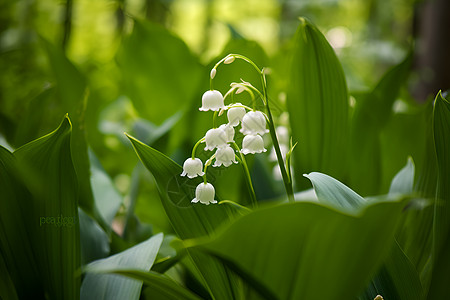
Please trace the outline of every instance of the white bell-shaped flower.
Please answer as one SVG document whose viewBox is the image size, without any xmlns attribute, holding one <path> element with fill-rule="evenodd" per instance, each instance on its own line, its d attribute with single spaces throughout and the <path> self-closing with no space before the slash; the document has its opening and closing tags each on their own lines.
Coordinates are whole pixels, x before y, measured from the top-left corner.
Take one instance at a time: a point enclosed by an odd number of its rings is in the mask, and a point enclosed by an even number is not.
<svg viewBox="0 0 450 300">
<path fill-rule="evenodd" d="M 196 188 L 195 196 L 197 196 L 190 202 L 194 203 L 198 203 L 199 202 L 203 204 L 208 205 L 211 203 L 215 204 L 218 201 L 214 200 L 215 194 L 215 190 L 213 185 L 209 183 L 201 182 Z"/>
<path fill-rule="evenodd" d="M 215 128 L 208 130 L 205 136 L 205 141 L 206 145 L 205 150 L 214 150 L 215 148 L 219 148 L 224 147 L 227 145 L 228 137 L 226 131 L 222 128 Z"/>
<path fill-rule="evenodd" d="M 246 135 L 243 140 L 241 152 L 245 155 L 250 153 L 251 154 L 259 153 L 268 151 L 264 148 L 264 143 L 263 138 L 259 135 Z"/>
<path fill-rule="evenodd" d="M 239 107 L 243 104 L 239 103 L 235 103 L 236 107 L 232 107 L 228 109 L 227 114 L 228 122 L 230 125 L 234 127 L 238 125 L 243 118 L 246 113 L 246 111 L 244 107 Z"/>
<path fill-rule="evenodd" d="M 217 149 L 215 156 L 216 159 L 214 164 L 213 167 L 220 167 L 222 164 L 226 167 L 230 166 L 233 163 L 237 163 L 235 156 L 235 151 L 229 146 L 226 147 Z"/>
<path fill-rule="evenodd" d="M 242 127 L 240 131 L 245 135 L 257 135 L 255 134 L 263 135 L 268 132 L 270 131 L 266 129 L 266 120 L 262 112 L 258 111 L 251 111 L 247 113 L 243 116 L 242 123 Z"/>
<path fill-rule="evenodd" d="M 225 131 L 227 139 L 227 143 L 230 142 L 234 142 L 234 138 L 235 132 L 233 127 L 228 124 L 223 124 L 219 126 L 219 129 L 223 129 Z"/>
<path fill-rule="evenodd" d="M 186 159 L 183 165 L 183 171 L 181 175 L 182 176 L 186 176 L 190 178 L 193 178 L 198 176 L 202 176 L 204 175 L 203 168 L 203 164 L 201 160 L 197 158 L 190 158 Z"/>
<path fill-rule="evenodd" d="M 198 109 L 201 111 L 206 111 L 210 110 L 214 111 L 218 111 L 223 108 L 224 108 L 224 98 L 222 94 L 219 91 L 215 90 L 208 90 L 203 94 L 202 99 L 202 107 Z"/>
</svg>

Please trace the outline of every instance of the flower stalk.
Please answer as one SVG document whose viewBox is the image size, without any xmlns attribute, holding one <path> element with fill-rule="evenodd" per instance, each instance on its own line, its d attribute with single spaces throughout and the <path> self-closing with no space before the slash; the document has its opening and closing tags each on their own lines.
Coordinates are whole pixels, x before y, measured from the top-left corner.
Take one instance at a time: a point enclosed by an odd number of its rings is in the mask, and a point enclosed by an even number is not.
<svg viewBox="0 0 450 300">
<path fill-rule="evenodd" d="M 254 67 L 254 68 L 259 74 L 261 78 L 261 82 L 263 91 L 262 96 L 262 100 L 267 111 L 268 123 L 270 134 L 280 168 L 286 192 L 289 202 L 295 202 L 294 197 L 291 176 L 288 175 L 283 159 L 276 133 L 273 118 L 270 107 L 267 95 L 267 85 L 265 76 L 264 69 L 260 69 L 253 61 L 246 57 L 242 55 L 238 54 L 232 54 L 228 55 L 237 58 L 241 59 L 247 62 Z"/>
<path fill-rule="evenodd" d="M 239 153 L 239 156 L 236 155 L 237 160 L 241 163 L 243 167 L 246 180 L 247 187 L 248 187 L 252 205 L 252 207 L 256 207 L 257 205 L 257 201 L 255 192 L 253 186 L 249 170 L 245 157 L 241 151 L 238 145 L 234 142 L 233 141 L 233 145 L 238 153 Z"/>
</svg>

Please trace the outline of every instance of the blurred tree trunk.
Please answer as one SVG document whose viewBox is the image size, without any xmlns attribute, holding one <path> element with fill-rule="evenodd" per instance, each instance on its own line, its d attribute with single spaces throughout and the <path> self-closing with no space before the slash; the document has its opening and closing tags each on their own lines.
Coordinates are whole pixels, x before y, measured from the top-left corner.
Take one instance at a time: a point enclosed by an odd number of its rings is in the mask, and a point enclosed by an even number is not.
<svg viewBox="0 0 450 300">
<path fill-rule="evenodd" d="M 428 97 L 436 95 L 439 90 L 445 91 L 450 88 L 450 0 L 428 0 L 421 4 L 416 11 L 416 38 L 415 69 L 418 75 L 418 81 L 412 91 L 415 98 L 419 101 L 425 101 Z"/>
</svg>

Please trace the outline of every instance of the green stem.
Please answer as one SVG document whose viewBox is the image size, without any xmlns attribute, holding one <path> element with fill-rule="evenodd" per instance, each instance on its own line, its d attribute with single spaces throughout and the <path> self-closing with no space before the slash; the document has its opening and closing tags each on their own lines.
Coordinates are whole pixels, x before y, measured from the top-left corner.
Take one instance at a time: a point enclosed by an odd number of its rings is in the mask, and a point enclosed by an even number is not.
<svg viewBox="0 0 450 300">
<path fill-rule="evenodd" d="M 213 155 L 205 162 L 204 171 L 203 179 L 205 184 L 207 183 L 207 167 L 211 164 L 213 159 L 215 158 L 215 154 Z"/>
<path fill-rule="evenodd" d="M 213 128 L 217 128 L 217 119 L 219 111 L 214 111 L 213 118 Z"/>
<path fill-rule="evenodd" d="M 271 137 L 274 148 L 277 156 L 278 164 L 279 164 L 288 199 L 291 203 L 295 202 L 294 198 L 293 189 L 291 178 L 288 174 L 285 166 L 279 144 L 277 137 L 273 119 L 270 108 L 269 103 L 267 96 L 267 87 L 264 73 L 261 71 L 260 73 L 262 82 L 264 99 L 265 99 L 265 104 L 269 121 L 268 124 Z"/>
<path fill-rule="evenodd" d="M 198 141 L 197 142 L 194 146 L 192 150 L 192 156 L 191 154 L 192 159 L 195 159 L 195 156 L 196 150 L 201 143 L 205 141 L 205 138 L 204 137 Z"/>
<path fill-rule="evenodd" d="M 277 157 L 278 163 L 279 164 L 282 176 L 289 202 L 294 202 L 293 188 L 291 179 L 286 170 L 276 134 L 272 115 L 270 109 L 269 103 L 267 95 L 267 86 L 264 71 L 264 69 L 261 70 L 253 61 L 246 57 L 242 55 L 238 54 L 229 54 L 215 65 L 217 66 L 221 63 L 228 57 L 233 56 L 237 58 L 241 59 L 252 65 L 261 77 L 262 88 L 263 88 L 262 100 L 267 111 L 268 120 L 268 124 L 270 132 L 271 137 Z M 246 85 L 258 92 L 261 97 L 261 93 L 251 85 Z"/>
<path fill-rule="evenodd" d="M 255 207 L 257 206 L 257 201 L 255 192 L 253 186 L 249 170 L 245 157 L 241 152 L 239 146 L 235 143 L 237 142 L 233 142 L 233 145 L 240 155 L 240 157 L 236 156 L 237 159 L 241 162 L 243 167 L 247 185 L 248 189 L 249 189 L 252 206 Z"/>
<path fill-rule="evenodd" d="M 289 202 L 294 202 L 293 188 L 291 179 L 286 170 L 276 134 L 273 119 L 271 112 L 267 95 L 267 86 L 264 71 L 264 69 L 261 70 L 253 61 L 246 57 L 242 55 L 238 54 L 230 54 L 247 62 L 254 67 L 261 76 L 261 80 L 263 91 L 262 99 L 266 108 L 268 119 L 268 124 L 270 132 L 271 137 L 277 157 L 278 163 L 279 164 L 282 176 Z"/>
<path fill-rule="evenodd" d="M 244 84 L 246 87 L 257 92 L 262 100 L 264 105 L 266 105 L 264 97 L 259 90 L 252 85 L 250 84 Z M 254 94 L 251 93 L 252 98 L 252 102 L 255 110 L 256 105 L 255 98 Z M 251 92 L 249 91 L 248 91 L 249 93 Z"/>
</svg>

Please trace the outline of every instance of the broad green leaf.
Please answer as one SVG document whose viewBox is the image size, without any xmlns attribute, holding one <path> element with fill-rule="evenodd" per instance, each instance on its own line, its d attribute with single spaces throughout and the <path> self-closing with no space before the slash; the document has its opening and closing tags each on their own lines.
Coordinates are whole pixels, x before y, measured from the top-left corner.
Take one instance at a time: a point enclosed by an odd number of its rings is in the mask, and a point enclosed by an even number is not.
<svg viewBox="0 0 450 300">
<path fill-rule="evenodd" d="M 360 299 L 374 299 L 376 295 L 381 295 L 386 299 L 402 299 L 407 300 L 418 299 L 422 299 L 423 295 L 423 290 L 419 274 L 414 264 L 409 259 L 400 246 L 397 241 L 393 244 L 389 254 L 383 265 L 373 279 L 363 295 Z M 407 195 L 413 193 L 414 175 L 415 168 L 411 158 L 409 158 L 405 167 L 400 170 L 392 180 L 389 195 L 393 196 L 403 194 Z"/>
<path fill-rule="evenodd" d="M 378 294 L 382 295 L 387 299 L 421 299 L 422 291 L 419 275 L 412 264 L 396 242 L 392 248 L 385 262 L 366 290 L 362 299 L 368 299 L 372 300 Z M 338 181 L 324 174 L 314 172 L 305 176 L 311 180 L 316 192 L 319 201 L 332 205 L 340 209 L 346 209 L 359 210 L 368 202 L 366 200 Z M 412 193 L 414 178 L 414 165 L 410 159 L 407 164 L 394 178 L 391 185 L 392 197 L 401 193 Z"/>
<path fill-rule="evenodd" d="M 435 198 L 436 194 L 437 185 L 438 179 L 438 169 L 436 156 L 435 145 L 433 130 L 434 124 L 433 125 L 434 106 L 431 100 L 423 109 L 424 118 L 424 122 L 421 122 L 425 130 L 425 136 L 426 138 L 423 142 L 424 146 L 423 160 L 422 167 L 417 166 L 417 182 L 414 189 L 420 196 L 428 198 Z M 409 127 L 408 130 L 412 130 Z"/>
<path fill-rule="evenodd" d="M 139 270 L 113 270 L 112 273 L 118 274 L 126 276 L 143 281 L 148 287 L 143 294 L 149 299 L 168 300 L 177 300 L 181 299 L 192 300 L 198 300 L 202 299 L 166 276 L 156 272 L 151 271 L 149 272 L 143 272 Z"/>
<path fill-rule="evenodd" d="M 308 173 L 312 171 L 318 171 L 326 173 L 338 178 L 343 178 L 343 170 L 346 170 L 347 157 L 348 127 L 349 109 L 347 87 L 343 70 L 332 48 L 328 43 L 323 35 L 315 26 L 305 19 L 301 18 L 294 40 L 292 60 L 289 75 L 289 83 L 287 93 L 287 105 L 292 132 L 293 141 L 300 143 L 293 154 L 296 173 Z M 308 187 L 308 182 L 300 176 L 296 176 L 298 188 L 302 189 Z"/>
<path fill-rule="evenodd" d="M 0 255 L 0 299 L 7 300 L 17 300 L 19 299 L 17 295 L 16 289 L 13 282 L 11 278 L 8 270 L 6 266 L 3 258 L 1 254 Z"/>
<path fill-rule="evenodd" d="M 405 60 L 388 71 L 381 79 L 371 92 L 364 94 L 357 98 L 355 109 L 352 119 L 351 132 L 351 146 L 350 150 L 352 159 L 350 160 L 352 185 L 363 195 L 373 195 L 381 192 L 382 174 L 382 163 L 380 139 L 380 134 L 383 128 L 389 120 L 392 114 L 392 106 L 398 95 L 400 88 L 404 83 L 409 72 L 412 57 L 408 55 Z"/>
<path fill-rule="evenodd" d="M 362 207 L 367 201 L 355 192 L 337 180 L 325 174 L 320 173 L 316 172 L 311 173 L 303 176 L 309 179 L 312 183 L 318 199 L 320 203 L 321 202 L 335 207 L 339 209 L 344 209 L 350 211 L 354 211 Z"/>
<path fill-rule="evenodd" d="M 399 131 L 397 137 L 392 137 L 390 142 L 391 152 L 396 150 L 405 145 L 404 137 L 409 134 L 411 136 L 407 140 L 414 141 L 408 147 L 411 151 L 423 147 L 423 153 L 413 153 L 415 168 L 416 180 L 413 191 L 418 198 L 410 201 L 403 214 L 402 221 L 397 234 L 396 238 L 402 249 L 413 264 L 420 275 L 422 280 L 422 285 L 426 291 L 429 285 L 430 257 L 433 235 L 431 234 L 433 226 L 434 206 L 434 200 L 436 192 L 437 172 L 436 158 L 432 130 L 432 105 L 429 103 L 422 108 L 419 116 L 411 116 L 413 118 L 403 119 L 403 125 L 407 127 L 402 130 L 403 134 Z M 420 132 L 415 126 L 423 127 L 423 133 Z M 386 156 L 384 156 L 385 163 L 389 163 Z M 422 137 L 418 138 L 420 134 L 427 138 Z M 404 152 L 403 157 L 408 154 Z"/>
<path fill-rule="evenodd" d="M 114 255 L 110 257 L 92 262 L 86 268 L 87 274 L 83 281 L 81 289 L 81 299 L 93 299 L 97 300 L 104 299 L 121 299 L 128 300 L 139 299 L 142 286 L 142 281 L 132 279 L 117 275 L 107 274 L 96 274 L 119 270 L 138 269 L 144 271 L 148 271 L 153 264 L 162 242 L 164 234 L 160 233 L 141 243 L 120 253 Z"/>
<path fill-rule="evenodd" d="M 427 127 L 430 127 L 430 120 L 427 120 L 427 115 L 431 115 L 430 105 L 406 104 L 399 99 L 393 107 L 405 105 L 403 111 L 395 111 L 385 126 L 380 134 L 381 155 L 382 159 L 381 166 L 381 179 L 380 190 L 382 194 L 388 193 L 392 179 L 404 165 L 405 160 L 409 157 L 413 159 L 416 171 L 414 176 L 418 178 L 421 171 L 429 158 L 425 156 L 425 152 L 427 145 Z"/>
<path fill-rule="evenodd" d="M 433 132 L 438 170 L 438 184 L 436 196 L 433 235 L 434 233 L 433 250 L 433 264 L 432 279 L 428 299 L 442 299 L 446 297 L 450 294 L 450 287 L 447 280 L 450 276 L 450 202 L 450 128 L 450 102 L 442 96 L 440 91 L 436 97 L 434 107 Z"/>
<path fill-rule="evenodd" d="M 423 291 L 421 281 L 416 269 L 409 259 L 407 257 L 397 242 L 394 242 L 392 246 L 391 250 L 381 269 L 373 279 L 365 293 L 358 299 L 373 300 L 378 295 L 382 295 L 386 299 L 411 300 L 420 300 L 423 296 Z"/>
<path fill-rule="evenodd" d="M 90 165 L 91 163 L 90 170 L 91 175 L 90 182 L 92 187 L 92 191 L 95 199 L 95 204 L 100 214 L 109 226 L 111 226 L 114 218 L 119 208 L 122 203 L 122 197 L 116 189 L 111 179 L 107 173 L 106 173 L 101 164 L 93 152 L 89 150 Z"/>
<path fill-rule="evenodd" d="M 46 294 L 52 299 L 79 299 L 79 280 L 74 273 L 80 266 L 80 262 L 77 191 L 77 179 L 71 157 L 71 131 L 72 127 L 67 115 L 58 128 L 50 134 L 33 141 L 17 149 L 14 154 L 19 164 L 19 169 L 32 195 L 32 199 L 17 199 L 23 205 L 23 209 L 31 214 L 24 221 L 28 227 L 29 233 L 28 237 L 36 262 L 42 284 Z"/>
<path fill-rule="evenodd" d="M 413 191 L 414 179 L 415 171 L 415 167 L 411 157 L 409 157 L 406 166 L 399 171 L 393 179 L 389 191 L 389 195 L 402 194 L 411 194 Z"/>
<path fill-rule="evenodd" d="M 403 204 L 399 201 L 385 201 L 381 200 L 353 214 L 345 214 L 319 204 L 305 202 L 281 205 L 255 211 L 237 220 L 209 241 L 187 241 L 186 245 L 201 249 L 226 262 L 257 289 L 264 285 L 273 296 L 264 298 L 289 299 L 351 299 L 357 296 L 372 274 L 378 267 L 389 250 L 392 243 L 396 226 Z"/>
<path fill-rule="evenodd" d="M 203 180 L 200 178 L 190 179 L 179 176 L 182 172 L 182 167 L 178 165 L 165 155 L 129 136 L 131 142 L 140 159 L 144 165 L 153 175 L 156 181 L 162 202 L 167 215 L 170 220 L 173 227 L 178 236 L 183 239 L 194 238 L 210 235 L 215 232 L 216 228 L 227 221 L 231 218 L 231 210 L 225 206 L 217 205 L 210 205 L 192 204 L 191 201 L 195 196 L 195 188 Z M 210 291 L 216 299 L 233 299 L 237 298 L 238 293 L 234 276 L 227 271 L 223 265 L 206 255 L 193 250 L 188 252 L 195 263 Z"/>
<path fill-rule="evenodd" d="M 13 154 L 6 149 L 0 146 L 0 188 L 1 192 L 0 207 L 0 250 L 3 263 L 1 272 L 2 284 L 9 285 L 11 280 L 16 288 L 19 297 L 26 298 L 39 295 L 43 293 L 39 280 L 38 270 L 34 256 L 29 224 L 33 217 L 33 213 L 29 208 L 32 201 L 32 197 L 22 180 L 18 168 L 18 164 Z M 6 287 L 0 289 L 4 293 L 9 291 Z M 7 297 L 6 294 L 0 294 L 3 297 Z"/>
<path fill-rule="evenodd" d="M 178 111 L 186 108 L 195 95 L 200 79 L 202 68 L 183 41 L 158 25 L 142 20 L 135 20 L 133 32 L 125 38 L 117 55 L 117 59 L 123 78 L 122 78 L 125 91 L 142 117 L 146 118 L 158 125 Z"/>
<path fill-rule="evenodd" d="M 433 203 L 426 199 L 412 199 L 403 213 L 402 221 L 396 236 L 398 242 L 408 258 L 414 266 L 421 278 L 423 283 L 423 287 L 426 288 L 429 280 L 430 260 L 430 255 L 432 247 L 432 243 L 433 235 L 431 234 L 433 226 Z"/>
<path fill-rule="evenodd" d="M 72 125 L 71 148 L 72 158 L 77 176 L 78 180 L 78 200 L 79 204 L 89 215 L 94 216 L 103 228 L 108 231 L 108 227 L 104 222 L 98 212 L 95 205 L 90 183 L 90 168 L 86 138 L 85 123 L 85 114 L 88 97 L 88 90 L 87 81 L 85 77 L 65 55 L 61 49 L 42 38 L 41 43 L 47 55 L 55 86 L 55 97 L 52 102 L 47 105 L 50 107 L 56 107 L 55 115 L 46 114 L 41 116 L 41 121 L 48 119 L 60 118 L 61 114 L 70 113 Z M 35 114 L 36 110 L 31 110 L 29 114 Z"/>
<path fill-rule="evenodd" d="M 110 249 L 109 241 L 108 236 L 95 220 L 89 217 L 80 207 L 78 211 L 79 213 L 80 241 L 81 253 L 81 264 L 83 265 L 95 260 L 103 258 L 109 255 Z"/>
</svg>

